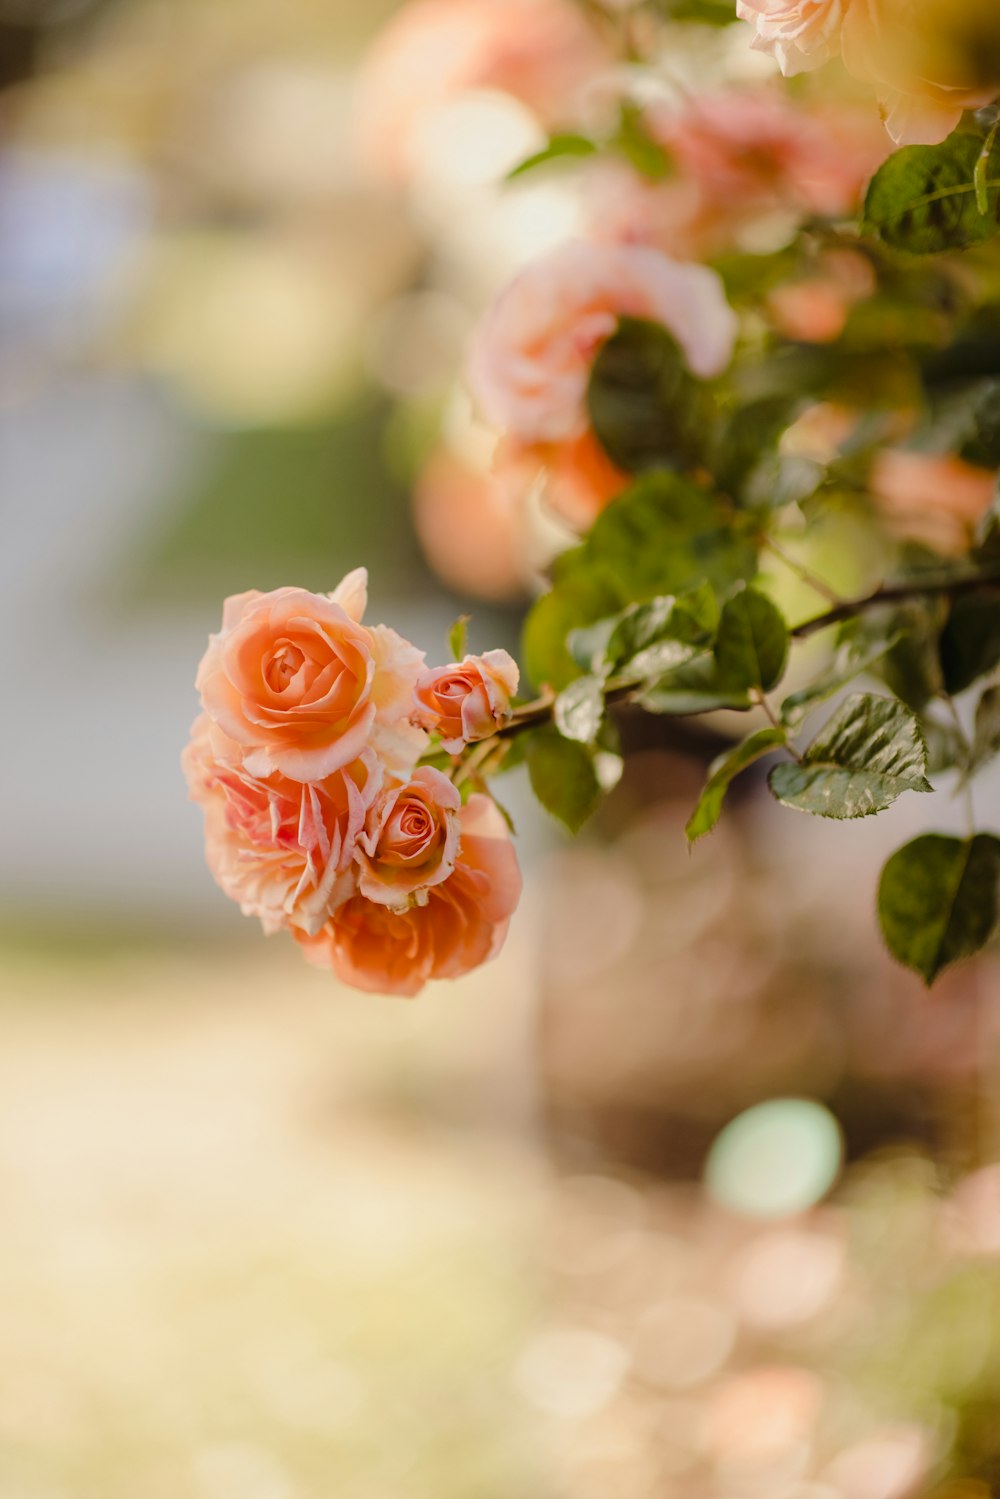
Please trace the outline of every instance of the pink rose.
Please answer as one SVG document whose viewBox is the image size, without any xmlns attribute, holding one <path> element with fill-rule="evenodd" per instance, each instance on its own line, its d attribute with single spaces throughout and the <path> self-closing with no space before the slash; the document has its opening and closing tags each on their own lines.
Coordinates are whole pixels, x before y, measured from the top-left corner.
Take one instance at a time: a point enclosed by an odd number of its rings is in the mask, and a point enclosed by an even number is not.
<svg viewBox="0 0 1000 1499">
<path fill-rule="evenodd" d="M 775 235 L 788 237 L 802 214 L 838 215 L 857 211 L 872 173 L 888 153 L 889 144 L 876 119 L 845 105 L 820 109 L 770 86 L 730 88 L 686 99 L 674 106 L 650 106 L 643 117 L 646 129 L 670 154 L 676 170 L 663 183 L 644 180 L 624 163 L 602 158 L 590 171 L 589 215 L 593 234 L 601 239 L 654 245 L 681 259 L 705 259 L 743 243 L 744 236 L 760 237 L 762 221 L 775 223 Z"/>
<path fill-rule="evenodd" d="M 182 760 L 191 798 L 201 806 L 205 817 L 206 855 L 210 870 L 223 891 L 248 915 L 257 916 L 268 934 L 287 926 L 315 934 L 356 887 L 353 859 L 367 813 L 379 789 L 382 769 L 371 751 L 323 780 L 305 785 L 274 772 L 264 780 L 249 774 L 241 763 L 240 748 L 203 715 L 196 721 Z"/>
<path fill-rule="evenodd" d="M 577 438 L 587 430 L 586 391 L 590 370 L 600 346 L 613 334 L 621 317 L 630 316 L 659 322 L 675 336 L 693 373 L 704 378 L 719 374 L 730 360 L 737 329 L 736 316 L 727 303 L 720 278 L 707 267 L 676 262 L 648 246 L 587 243 L 571 242 L 530 263 L 505 289 L 481 323 L 474 340 L 469 365 L 469 384 L 487 420 L 526 444 L 561 442 Z"/>
<path fill-rule="evenodd" d="M 977 523 L 990 508 L 997 485 L 997 473 L 969 463 L 954 455 L 937 455 L 887 448 L 876 455 L 869 474 L 868 485 L 890 530 L 900 538 L 918 542 L 943 555 L 961 557 L 972 544 Z"/>
<path fill-rule="evenodd" d="M 449 878 L 427 890 L 427 902 L 398 911 L 358 895 L 346 903 L 316 937 L 294 933 L 312 963 L 331 969 L 342 981 L 362 990 L 412 996 L 431 978 L 457 978 L 498 953 L 520 894 L 521 882 L 515 853 L 502 817 L 488 797 L 474 794 L 460 811 L 461 849 Z"/>
<path fill-rule="evenodd" d="M 447 879 L 453 871 L 458 850 L 461 797 L 453 783 L 437 769 L 424 767 L 417 769 L 408 783 L 386 789 L 370 810 L 365 830 L 359 839 L 355 855 L 360 871 L 358 886 L 360 895 L 375 903 L 405 912 L 416 896 Z"/>
<path fill-rule="evenodd" d="M 369 747 L 375 748 L 390 769 L 406 774 L 423 747 L 406 722 L 409 699 L 424 656 L 393 631 L 382 626 L 368 628 L 361 623 L 366 597 L 366 572 L 358 568 L 329 596 L 285 587 L 268 593 L 253 591 L 227 599 L 221 633 L 212 636 L 196 678 L 208 717 L 242 748 L 244 768 L 252 776 L 265 777 L 276 771 L 297 782 L 320 780 L 357 759 Z"/>
<path fill-rule="evenodd" d="M 510 718 L 510 701 L 518 687 L 519 673 L 517 665 L 506 650 L 493 650 L 481 656 L 466 655 L 462 662 L 424 671 L 418 679 L 415 690 L 416 707 L 415 720 L 424 728 L 441 735 L 443 749 L 456 754 L 467 744 L 490 736 Z"/>
</svg>

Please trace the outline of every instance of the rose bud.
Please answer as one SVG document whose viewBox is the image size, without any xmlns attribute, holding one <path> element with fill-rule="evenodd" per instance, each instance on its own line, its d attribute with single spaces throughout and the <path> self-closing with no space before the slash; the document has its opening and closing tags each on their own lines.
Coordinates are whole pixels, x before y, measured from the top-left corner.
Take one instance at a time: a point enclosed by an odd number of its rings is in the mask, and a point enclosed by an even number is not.
<svg viewBox="0 0 1000 1499">
<path fill-rule="evenodd" d="M 420 726 L 440 735 L 443 748 L 457 754 L 466 744 L 489 737 L 510 718 L 510 701 L 518 686 L 519 670 L 509 653 L 502 649 L 488 652 L 481 656 L 466 655 L 462 662 L 422 672 L 415 687 L 416 708 L 414 719 Z"/>
</svg>

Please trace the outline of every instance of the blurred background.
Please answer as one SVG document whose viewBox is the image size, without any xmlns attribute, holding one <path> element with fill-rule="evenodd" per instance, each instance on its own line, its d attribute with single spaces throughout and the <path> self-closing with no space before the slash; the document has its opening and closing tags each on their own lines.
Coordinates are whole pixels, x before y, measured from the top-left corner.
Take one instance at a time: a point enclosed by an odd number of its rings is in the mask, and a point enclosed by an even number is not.
<svg viewBox="0 0 1000 1499">
<path fill-rule="evenodd" d="M 442 661 L 447 624 L 471 608 L 473 649 L 515 644 L 532 578 L 564 534 L 541 510 L 513 521 L 457 375 L 475 312 L 515 266 L 580 225 L 573 185 L 554 175 L 498 189 L 504 171 L 545 139 L 534 104 L 435 51 L 366 54 L 392 0 L 0 0 L 0 442 L 5 806 L 0 861 L 0 1499 L 675 1499 L 986 1499 L 1000 1492 L 1000 1174 L 995 1060 L 1000 1046 L 1000 972 L 992 959 L 951 974 L 929 995 L 882 954 L 870 913 L 881 858 L 922 822 L 904 800 L 871 828 L 812 827 L 767 803 L 753 777 L 719 832 L 688 857 L 681 829 L 716 743 L 695 737 L 683 753 L 628 725 L 629 771 L 584 841 L 563 840 L 513 777 L 502 791 L 517 820 L 528 889 L 500 960 L 409 1005 L 343 991 L 239 916 L 204 870 L 198 812 L 186 804 L 177 760 L 196 707 L 193 671 L 226 593 L 293 582 L 324 591 L 362 562 L 371 570 L 373 610 Z"/>
</svg>

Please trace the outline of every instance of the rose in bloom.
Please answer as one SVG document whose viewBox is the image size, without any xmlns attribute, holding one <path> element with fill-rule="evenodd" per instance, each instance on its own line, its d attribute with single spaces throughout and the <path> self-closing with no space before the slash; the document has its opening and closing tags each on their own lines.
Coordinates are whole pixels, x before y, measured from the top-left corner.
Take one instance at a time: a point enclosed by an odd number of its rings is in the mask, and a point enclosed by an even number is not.
<svg viewBox="0 0 1000 1499">
<path fill-rule="evenodd" d="M 467 744 L 490 736 L 509 719 L 511 700 L 518 687 L 519 673 L 517 665 L 506 650 L 494 650 L 480 656 L 466 655 L 462 662 L 424 671 L 418 679 L 415 690 L 415 718 L 421 727 L 440 734 L 443 747 L 451 753 L 458 753 Z"/>
<path fill-rule="evenodd" d="M 240 748 L 202 714 L 196 722 L 181 761 L 192 799 L 201 806 L 205 817 L 206 857 L 210 870 L 224 892 L 239 904 L 244 914 L 258 917 L 268 934 L 290 925 L 308 934 L 320 930 L 331 914 L 356 889 L 353 860 L 366 817 L 381 784 L 381 767 L 370 750 L 346 768 L 336 770 L 322 781 L 304 784 L 275 773 L 263 779 L 250 775 L 241 762 Z"/>
<path fill-rule="evenodd" d="M 469 384 L 485 416 L 495 426 L 528 444 L 572 441 L 587 431 L 586 390 L 591 366 L 601 345 L 613 334 L 621 317 L 628 316 L 659 322 L 675 337 L 693 373 L 706 378 L 722 372 L 731 357 L 737 326 L 719 277 L 707 267 L 680 263 L 647 246 L 580 242 L 568 243 L 530 263 L 504 290 L 477 330 L 469 362 Z"/>
<path fill-rule="evenodd" d="M 451 781 L 438 770 L 422 766 L 406 784 L 387 788 L 371 809 L 364 832 L 358 840 L 355 857 L 360 869 L 358 887 L 361 897 L 400 912 L 426 900 L 426 892 L 448 878 L 454 870 L 459 842 L 460 794 Z"/>
<path fill-rule="evenodd" d="M 574 0 L 412 0 L 398 11 L 374 43 L 363 74 L 358 125 L 361 147 L 370 165 L 388 178 L 405 179 L 410 169 L 412 148 L 424 122 L 442 105 L 470 91 L 489 90 L 504 92 L 522 101 L 548 125 L 564 125 L 574 116 L 574 98 L 593 75 L 608 66 L 608 53 L 599 35 Z"/>
<path fill-rule="evenodd" d="M 502 817 L 489 797 L 474 794 L 460 811 L 460 850 L 450 877 L 428 889 L 426 902 L 400 911 L 358 895 L 346 903 L 320 933 L 312 937 L 295 933 L 310 961 L 330 969 L 343 981 L 362 990 L 412 996 L 431 978 L 456 978 L 495 956 L 502 945 L 522 884 L 515 853 Z"/>
<path fill-rule="evenodd" d="M 976 527 L 992 503 L 997 484 L 997 472 L 974 465 L 954 455 L 937 455 L 887 448 L 876 455 L 869 474 L 868 486 L 889 528 L 901 539 L 916 541 L 945 556 L 961 557 L 973 543 Z"/>
<path fill-rule="evenodd" d="M 964 49 L 951 31 L 947 9 L 935 0 L 737 0 L 737 14 L 755 27 L 753 47 L 773 54 L 786 76 L 815 68 L 839 55 L 852 76 L 875 86 L 888 133 L 896 143 L 931 144 L 941 141 L 958 125 L 963 111 L 990 103 L 1000 88 L 1000 80 L 987 81 L 977 75 L 975 49 Z"/>
<path fill-rule="evenodd" d="M 408 705 L 424 656 L 388 627 L 361 624 L 366 601 L 366 572 L 358 568 L 329 596 L 294 588 L 283 588 L 267 593 L 253 591 L 229 598 L 224 607 L 222 631 L 213 637 L 199 667 L 196 684 L 207 716 L 241 748 L 244 769 L 254 777 L 267 777 L 275 771 L 296 782 L 318 781 L 356 760 L 366 748 L 374 748 L 389 769 L 406 774 L 421 752 L 422 742 L 407 722 Z"/>
</svg>

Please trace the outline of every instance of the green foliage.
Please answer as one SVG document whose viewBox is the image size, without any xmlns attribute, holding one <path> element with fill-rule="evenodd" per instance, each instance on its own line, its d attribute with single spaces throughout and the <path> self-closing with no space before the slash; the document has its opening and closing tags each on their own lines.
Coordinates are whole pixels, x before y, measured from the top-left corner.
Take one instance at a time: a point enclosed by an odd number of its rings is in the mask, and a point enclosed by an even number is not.
<svg viewBox="0 0 1000 1499">
<path fill-rule="evenodd" d="M 448 633 L 448 647 L 454 661 L 460 661 L 466 653 L 467 643 L 468 626 L 471 616 L 467 614 L 462 614 L 454 621 Z"/>
<path fill-rule="evenodd" d="M 678 344 L 662 325 L 640 319 L 622 318 L 615 333 L 602 346 L 592 367 L 586 396 L 593 431 L 614 464 L 630 473 L 661 465 L 683 468 L 698 458 L 708 424 L 706 409 L 707 394 L 689 372 Z"/>
<path fill-rule="evenodd" d="M 1000 226 L 1000 177 L 992 154 L 987 175 L 979 169 L 977 193 L 977 171 L 984 148 L 984 138 L 977 134 L 955 133 L 938 146 L 908 146 L 893 153 L 876 172 L 866 194 L 863 227 L 896 248 L 919 254 L 960 249 L 992 237 Z"/>
<path fill-rule="evenodd" d="M 939 644 L 941 669 L 946 690 L 953 695 L 962 692 L 980 677 L 990 672 L 1000 661 L 1000 589 L 994 592 L 977 593 L 956 599 L 952 604 Z"/>
<path fill-rule="evenodd" d="M 570 633 L 620 613 L 631 604 L 706 588 L 721 594 L 754 575 L 758 564 L 749 521 L 733 513 L 719 496 L 673 473 L 655 472 L 643 476 L 601 514 L 583 544 L 560 557 L 553 571 L 553 588 L 534 605 L 527 618 L 523 641 L 524 664 L 533 681 L 559 689 L 590 666 L 575 660 L 566 644 Z"/>
<path fill-rule="evenodd" d="M 1000 839 L 984 833 L 965 840 L 939 834 L 926 834 L 908 843 L 891 857 L 883 870 L 878 895 L 878 915 L 884 939 L 895 959 L 918 972 L 928 985 L 949 965 L 980 950 L 989 940 L 997 924 L 1000 871 Z"/>
<path fill-rule="evenodd" d="M 768 691 L 780 680 L 786 666 L 789 644 L 788 630 L 780 611 L 764 594 L 747 586 L 727 600 L 722 610 L 714 652 L 719 682 L 740 690 Z"/>
<path fill-rule="evenodd" d="M 785 744 L 787 736 L 782 729 L 769 727 L 755 732 L 738 744 L 717 757 L 710 767 L 707 782 L 686 827 L 687 839 L 692 843 L 715 827 L 721 813 L 726 792 L 735 776 L 760 758 Z"/>
<path fill-rule="evenodd" d="M 530 780 L 534 793 L 545 809 L 575 834 L 595 811 L 603 788 L 593 756 L 582 744 L 564 737 L 551 724 L 529 732 L 526 755 Z"/>
<path fill-rule="evenodd" d="M 768 782 L 774 796 L 785 804 L 807 812 L 838 819 L 851 819 L 874 814 L 890 806 L 904 790 L 928 792 L 926 749 L 916 717 L 898 701 L 869 694 L 855 694 L 849 697 L 812 743 L 799 762 L 781 763 L 772 769 Z"/>
</svg>

